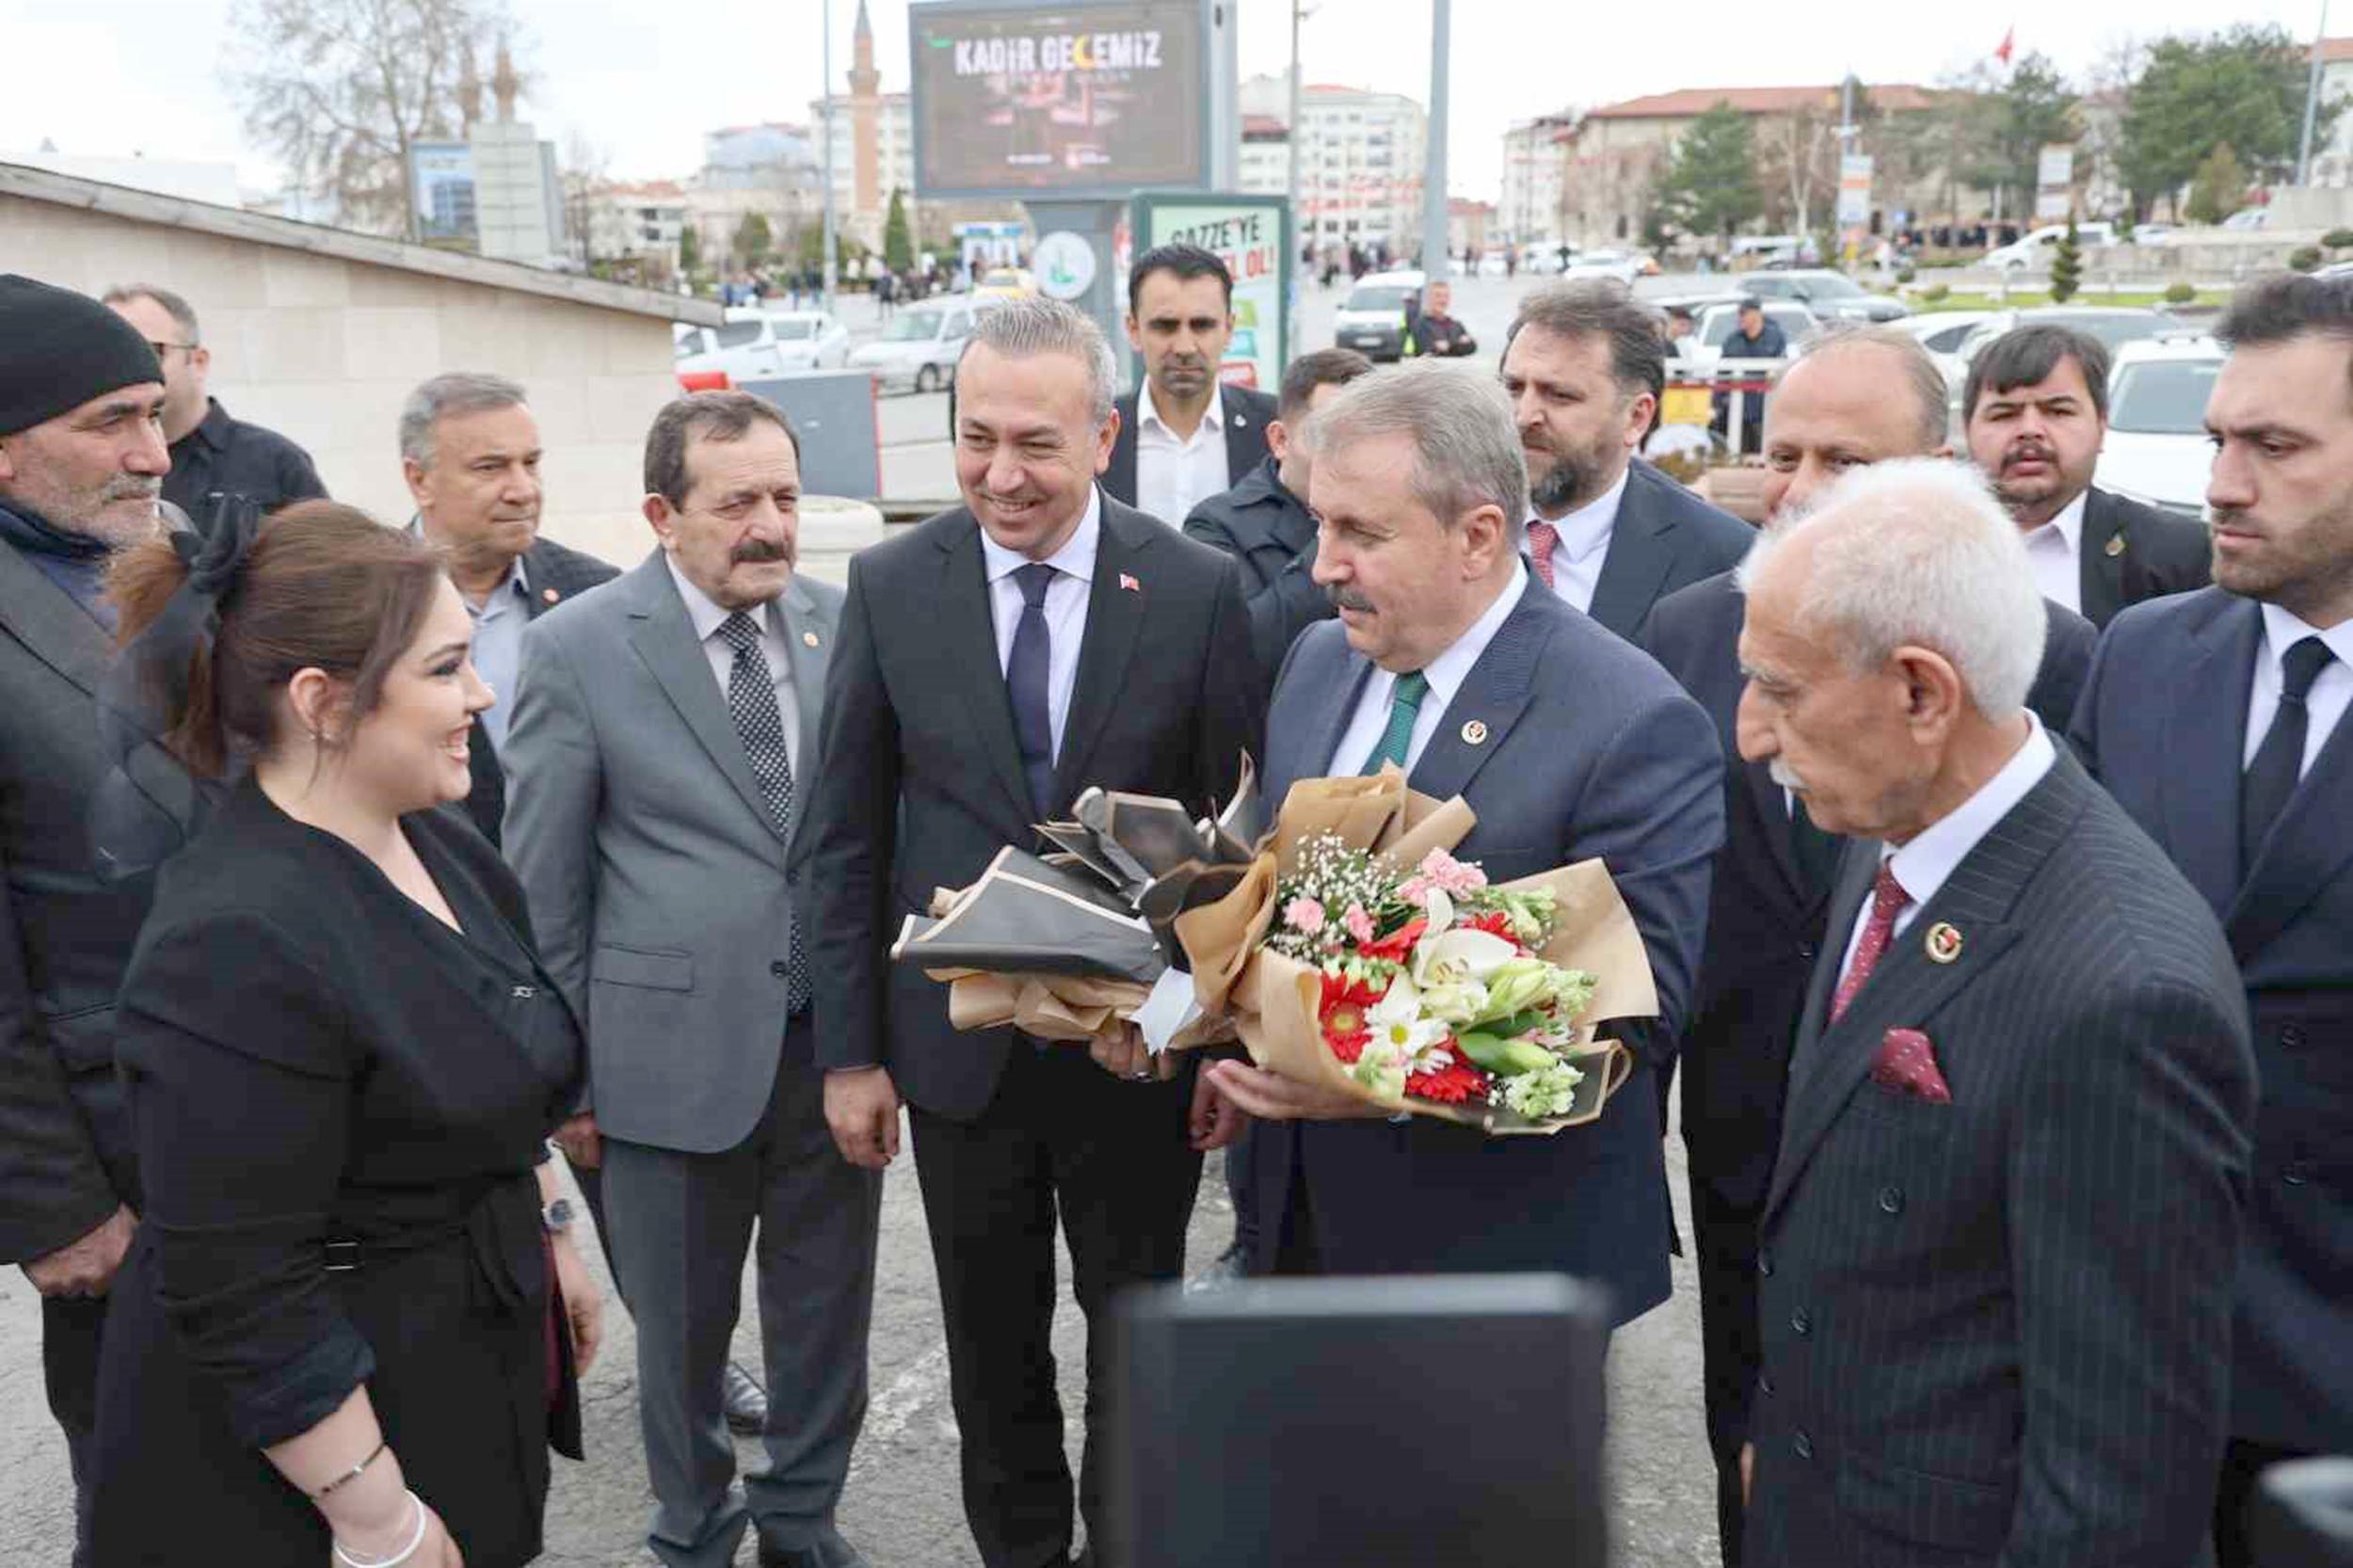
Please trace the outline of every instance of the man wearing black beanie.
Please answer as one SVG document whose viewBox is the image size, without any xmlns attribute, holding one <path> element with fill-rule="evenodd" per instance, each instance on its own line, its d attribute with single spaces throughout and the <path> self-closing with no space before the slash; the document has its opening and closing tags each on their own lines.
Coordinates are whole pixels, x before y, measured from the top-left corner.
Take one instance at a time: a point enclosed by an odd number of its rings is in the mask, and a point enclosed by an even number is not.
<svg viewBox="0 0 2353 1568">
<path fill-rule="evenodd" d="M 0 1262 L 18 1262 L 43 1298 L 43 1364 L 50 1408 L 66 1433 L 78 1488 L 85 1480 L 105 1294 L 133 1238 L 139 1200 L 130 1131 L 113 1064 L 113 1000 L 151 896 L 150 877 L 106 882 L 93 866 L 87 808 L 113 760 L 103 751 L 93 698 L 112 653 L 112 610 L 101 595 L 111 552 L 150 536 L 158 526 L 158 494 L 170 462 L 162 435 L 163 373 L 145 339 L 111 310 L 82 295 L 12 275 L 0 277 Z M 87 1562 L 88 1518 L 78 1507 L 76 1568 Z"/>
</svg>

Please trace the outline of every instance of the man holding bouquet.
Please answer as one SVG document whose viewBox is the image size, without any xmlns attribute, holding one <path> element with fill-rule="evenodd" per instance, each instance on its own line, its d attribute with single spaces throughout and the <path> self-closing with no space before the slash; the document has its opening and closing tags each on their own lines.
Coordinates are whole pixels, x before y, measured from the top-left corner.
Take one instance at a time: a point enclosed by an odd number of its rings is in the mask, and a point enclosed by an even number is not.
<svg viewBox="0 0 2353 1568">
<path fill-rule="evenodd" d="M 1636 1050 L 1634 1073 L 1595 1123 L 1546 1137 L 1496 1138 L 1426 1118 L 1386 1126 L 1363 1101 L 1228 1061 L 1206 1069 L 1222 1093 L 1270 1124 L 1252 1138 L 1262 1198 L 1262 1272 L 1359 1273 L 1560 1270 L 1607 1285 L 1620 1323 L 1667 1297 L 1668 1214 L 1652 1080 L 1684 1012 L 1703 935 L 1710 859 L 1721 840 L 1721 752 L 1705 715 L 1648 656 L 1531 584 L 1521 552 L 1528 481 L 1509 403 L 1490 376 L 1426 360 L 1354 381 L 1319 412 L 1310 503 L 1320 520 L 1315 573 L 1339 616 L 1301 634 L 1276 684 L 1268 724 L 1266 799 L 1278 804 L 1297 778 L 1371 773 L 1394 761 L 1422 795 L 1465 798 L 1479 820 L 1453 852 L 1497 884 L 1590 858 L 1603 858 L 1641 934 L 1660 999 L 1658 1020 L 1603 1028 Z"/>
<path fill-rule="evenodd" d="M 1105 1560 L 1101 1444 L 1108 1409 L 1107 1303 L 1123 1286 L 1177 1277 L 1203 1152 L 1230 1141 L 1242 1120 L 1191 1070 L 1160 1071 L 1137 1041 L 1096 1066 L 1080 1048 L 998 1030 L 960 1034 L 950 1024 L 947 989 L 887 955 L 904 917 L 926 907 L 936 888 L 969 886 L 1003 845 L 1032 846 L 1034 823 L 1064 817 L 1086 786 L 1174 797 L 1204 815 L 1235 792 L 1242 751 L 1257 744 L 1261 696 L 1247 612 L 1235 562 L 1099 491 L 1116 427 L 1112 351 L 1098 329 L 1066 304 L 1032 298 L 983 313 L 959 364 L 956 459 L 965 503 L 856 559 L 824 698 L 824 757 L 809 821 L 818 1047 L 829 1121 L 844 1159 L 878 1170 L 894 1157 L 904 1096 L 942 1296 L 967 1516 L 988 1568 L 1062 1568 L 1073 1544 L 1072 1491 L 1050 1340 L 1057 1214 L 1074 1261 L 1074 1291 L 1088 1319 L 1086 1447 L 1078 1493 L 1095 1563 Z"/>
</svg>

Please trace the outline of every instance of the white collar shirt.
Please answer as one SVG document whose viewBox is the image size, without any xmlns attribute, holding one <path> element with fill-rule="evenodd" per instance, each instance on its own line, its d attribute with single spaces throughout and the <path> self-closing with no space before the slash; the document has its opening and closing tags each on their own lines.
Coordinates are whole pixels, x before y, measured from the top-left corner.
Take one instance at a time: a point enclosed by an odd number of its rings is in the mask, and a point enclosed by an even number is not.
<svg viewBox="0 0 2353 1568">
<path fill-rule="evenodd" d="M 2030 728 L 2027 738 L 2002 768 L 1958 808 L 1899 847 L 1881 845 L 1881 857 L 1908 896 L 1893 925 L 1893 935 L 1900 936 L 1983 839 L 2038 785 L 2057 761 L 2057 749 L 2032 710 L 2025 711 Z M 1866 897 L 1858 912 L 1846 947 L 1840 971 L 1842 979 L 1851 966 L 1870 914 L 1872 901 Z"/>
<path fill-rule="evenodd" d="M 1048 689 L 1050 736 L 1055 756 L 1060 756 L 1084 635 L 1101 530 L 1100 490 L 1091 486 L 1086 508 L 1071 536 L 1044 563 L 1056 570 L 1042 605 L 1049 638 Z M 981 537 L 1000 673 L 1006 672 L 1025 605 L 1021 584 L 1014 574 L 1032 560 L 992 540 L 984 528 Z"/>
<path fill-rule="evenodd" d="M 1551 522 L 1558 537 L 1551 553 L 1553 592 L 1581 612 L 1589 612 L 1613 534 L 1615 521 L 1628 481 L 1630 466 L 1602 496 Z M 1531 513 L 1530 521 L 1545 520 Z"/>
<path fill-rule="evenodd" d="M 2040 593 L 2046 599 L 2081 613 L 2081 573 L 2080 553 L 2089 490 L 2079 494 L 2048 522 L 2026 531 L 2023 536 Z"/>
<path fill-rule="evenodd" d="M 1525 565 L 1515 565 L 1512 579 L 1481 616 L 1421 672 L 1428 682 L 1408 745 L 1405 771 L 1410 775 L 1468 675 L 1528 589 L 1530 577 Z M 1353 716 L 1329 761 L 1327 772 L 1334 776 L 1357 775 L 1386 731 L 1397 674 L 1375 666 L 1363 685 Z"/>
<path fill-rule="evenodd" d="M 2320 636 L 2335 657 L 2320 671 L 2307 694 L 2307 734 L 2299 776 L 2308 772 L 2353 700 L 2353 619 L 2322 632 L 2283 608 L 2267 602 L 2262 604 L 2263 638 L 2252 674 L 2243 766 L 2250 766 L 2278 712 L 2286 651 L 2306 636 Z"/>
<path fill-rule="evenodd" d="M 1138 424 L 1136 453 L 1136 492 L 1138 508 L 1174 527 L 1180 527 L 1199 502 L 1229 488 L 1222 388 L 1213 381 L 1210 401 L 1191 437 L 1180 437 L 1162 420 L 1154 404 L 1148 379 L 1138 388 Z"/>
<path fill-rule="evenodd" d="M 798 792 L 802 759 L 799 753 L 800 729 L 796 692 L 791 678 L 791 654 L 776 600 L 749 611 L 760 631 L 759 646 L 775 690 L 788 754 Z M 732 613 L 712 600 L 680 570 L 674 557 L 665 557 L 665 565 L 684 604 L 695 634 L 726 704 L 736 651 L 719 631 Z"/>
</svg>

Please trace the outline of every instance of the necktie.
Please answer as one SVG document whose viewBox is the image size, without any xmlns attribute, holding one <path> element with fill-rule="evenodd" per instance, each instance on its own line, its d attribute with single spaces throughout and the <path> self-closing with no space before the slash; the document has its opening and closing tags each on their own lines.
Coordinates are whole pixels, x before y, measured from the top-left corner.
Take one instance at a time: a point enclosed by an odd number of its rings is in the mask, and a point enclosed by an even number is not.
<svg viewBox="0 0 2353 1568">
<path fill-rule="evenodd" d="M 1388 721 L 1380 740 L 1359 773 L 1365 776 L 1377 774 L 1385 762 L 1394 762 L 1401 769 L 1405 768 L 1412 736 L 1421 702 L 1428 690 L 1428 681 L 1423 672 L 1416 671 L 1399 675 L 1393 690 Z"/>
<path fill-rule="evenodd" d="M 794 782 L 772 671 L 761 650 L 758 625 L 750 614 L 740 611 L 730 614 L 718 629 L 720 636 L 733 650 L 727 689 L 728 709 L 745 751 L 750 769 L 781 835 L 791 840 Z M 799 1014 L 810 996 L 810 976 L 800 922 L 796 918 L 791 934 L 788 970 L 788 1014 Z"/>
<path fill-rule="evenodd" d="M 2307 696 L 2319 673 L 2334 659 L 2331 649 L 2319 637 L 2307 635 L 2289 648 L 2282 660 L 2281 685 L 2278 710 L 2243 780 L 2241 808 L 2242 869 L 2250 870 L 2273 826 L 2285 809 L 2301 776 L 2309 726 Z"/>
<path fill-rule="evenodd" d="M 1910 902 L 1908 894 L 1897 881 L 1888 861 L 1882 861 L 1876 876 L 1869 916 L 1848 971 L 1838 984 L 1829 1015 L 1833 1025 L 1841 1018 L 1888 948 L 1898 914 Z"/>
<path fill-rule="evenodd" d="M 1526 536 L 1531 568 L 1546 590 L 1555 590 L 1554 551 L 1559 541 L 1559 530 L 1552 522 L 1535 519 L 1527 524 Z"/>
<path fill-rule="evenodd" d="M 1050 632 L 1044 612 L 1045 599 L 1058 569 L 1041 562 L 1018 568 L 1014 574 L 1023 599 L 1023 606 L 1005 669 L 1017 744 L 1033 809 L 1041 821 L 1052 816 L 1054 760 L 1048 692 L 1051 648 Z"/>
</svg>

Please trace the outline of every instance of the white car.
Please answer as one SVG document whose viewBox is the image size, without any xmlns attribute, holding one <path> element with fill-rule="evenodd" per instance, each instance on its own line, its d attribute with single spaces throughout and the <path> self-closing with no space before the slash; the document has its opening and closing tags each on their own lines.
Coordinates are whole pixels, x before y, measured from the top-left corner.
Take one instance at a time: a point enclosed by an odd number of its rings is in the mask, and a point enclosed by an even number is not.
<svg viewBox="0 0 2353 1568">
<path fill-rule="evenodd" d="M 1726 345 L 1738 328 L 1739 305 L 1736 302 L 1709 305 L 1699 313 L 1692 335 L 1685 340 L 1682 358 L 1693 364 L 1712 363 L 1724 358 Z M 1790 356 L 1798 354 L 1820 330 L 1820 322 L 1802 305 L 1782 300 L 1766 300 L 1759 303 L 1768 322 L 1781 327 Z"/>
<path fill-rule="evenodd" d="M 1606 278 L 1632 285 L 1644 270 L 1642 258 L 1627 251 L 1615 249 L 1598 249 L 1574 254 L 1561 276 L 1570 280 Z"/>
<path fill-rule="evenodd" d="M 2057 245 L 2067 232 L 2066 224 L 2040 227 L 2015 243 L 1988 250 L 1982 263 L 2010 271 L 2031 267 L 2047 268 Z M 2085 248 L 2112 245 L 2116 239 L 2113 223 L 2094 220 L 2076 224 L 2078 245 Z"/>
<path fill-rule="evenodd" d="M 802 371 L 839 368 L 846 364 L 851 351 L 850 332 L 836 317 L 820 311 L 769 312 L 754 308 L 734 308 L 726 312 L 727 319 L 717 328 L 685 327 L 676 332 L 675 369 L 680 374 L 723 372 L 735 383 Z"/>
<path fill-rule="evenodd" d="M 944 390 L 953 378 L 954 369 L 978 312 L 992 308 L 998 296 L 976 296 L 922 301 L 898 309 L 877 340 L 858 345 L 849 356 L 850 368 L 870 370 L 885 390 L 908 390 L 927 393 Z"/>
<path fill-rule="evenodd" d="M 1334 346 L 1356 349 L 1377 362 L 1391 362 L 1402 357 L 1407 303 L 1417 300 L 1427 280 L 1421 271 L 1409 269 L 1368 274 L 1357 281 L 1335 315 Z"/>
<path fill-rule="evenodd" d="M 2204 425 L 2205 407 L 2225 355 L 2214 339 L 2201 335 L 2180 334 L 2124 344 L 2117 349 L 2109 382 L 2108 428 L 2093 479 L 2103 488 L 2192 517 L 2202 517 L 2213 452 Z"/>
</svg>

